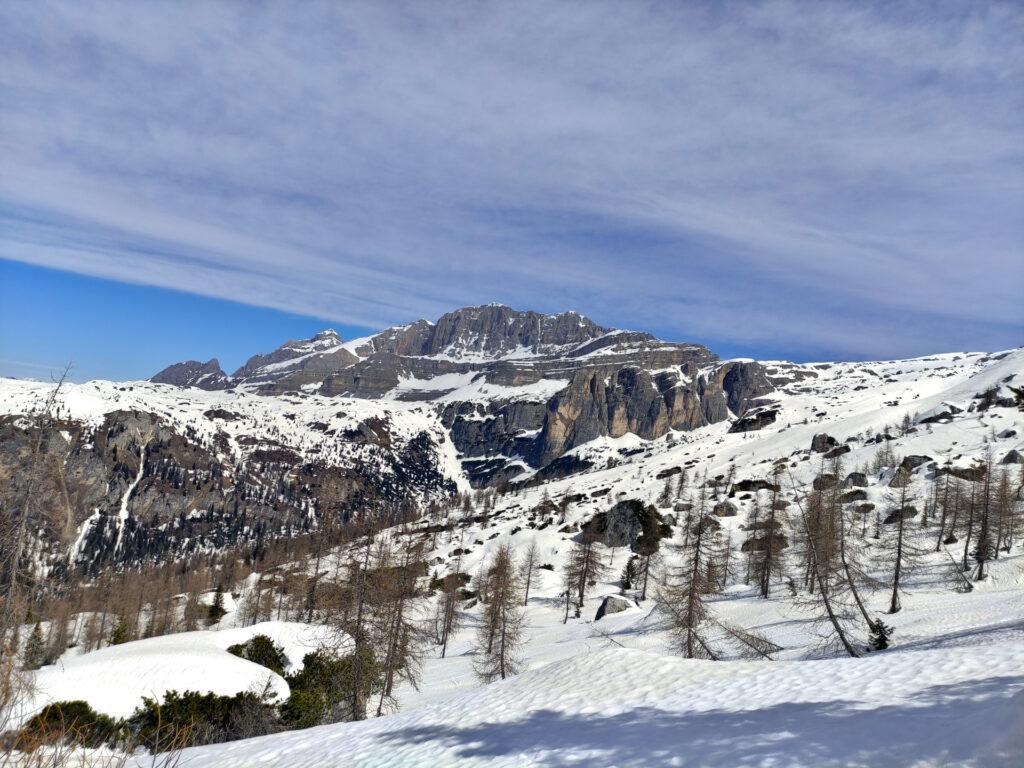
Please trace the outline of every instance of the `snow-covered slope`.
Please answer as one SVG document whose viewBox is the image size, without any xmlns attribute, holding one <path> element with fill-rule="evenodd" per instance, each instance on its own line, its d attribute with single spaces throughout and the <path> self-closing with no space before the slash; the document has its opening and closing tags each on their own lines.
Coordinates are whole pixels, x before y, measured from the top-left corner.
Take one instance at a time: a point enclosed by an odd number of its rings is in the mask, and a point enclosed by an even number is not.
<svg viewBox="0 0 1024 768">
<path fill-rule="evenodd" d="M 1024 750 L 1024 644 L 1017 640 L 976 647 L 918 651 L 854 659 L 767 663 L 687 661 L 657 653 L 608 647 L 531 671 L 512 679 L 460 694 L 414 712 L 360 723 L 325 727 L 187 751 L 182 758 L 192 768 L 246 768 L 258 764 L 284 768 L 486 766 L 783 766 L 822 768 L 834 766 L 1019 766 Z"/>
<path fill-rule="evenodd" d="M 330 645 L 335 640 L 327 628 L 299 623 L 270 621 L 233 629 L 187 632 L 129 642 L 82 654 L 72 649 L 54 664 L 42 668 L 35 677 L 36 694 L 26 708 L 26 716 L 52 701 L 85 700 L 96 710 L 113 717 L 128 717 L 148 697 L 160 701 L 167 690 L 207 692 L 229 695 L 245 691 L 261 692 L 267 687 L 282 701 L 289 695 L 288 685 L 282 677 L 266 668 L 226 652 L 230 646 L 241 643 L 258 634 L 266 635 L 283 647 L 290 664 L 289 673 L 301 670 L 304 655 L 323 645 Z"/>
</svg>

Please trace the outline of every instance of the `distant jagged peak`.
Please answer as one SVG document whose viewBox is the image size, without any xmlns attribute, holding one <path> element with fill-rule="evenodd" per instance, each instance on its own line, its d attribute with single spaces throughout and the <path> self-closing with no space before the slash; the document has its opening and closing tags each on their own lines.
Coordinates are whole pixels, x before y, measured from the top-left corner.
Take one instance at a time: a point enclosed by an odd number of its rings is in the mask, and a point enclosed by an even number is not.
<svg viewBox="0 0 1024 768">
<path fill-rule="evenodd" d="M 309 339 L 290 340 L 281 345 L 277 350 L 293 350 L 302 353 L 321 350 L 341 346 L 343 342 L 342 338 L 336 330 L 328 328 L 317 333 Z"/>
<path fill-rule="evenodd" d="M 265 373 L 278 372 L 281 364 L 314 354 L 325 354 L 340 349 L 344 343 L 338 333 L 332 329 L 326 329 L 307 339 L 289 340 L 270 353 L 258 354 L 251 357 L 232 376 L 237 379 L 245 379 Z"/>
<path fill-rule="evenodd" d="M 161 383 L 184 387 L 197 387 L 210 390 L 228 388 L 233 384 L 221 368 L 219 362 L 215 357 L 204 363 L 193 360 L 185 361 L 168 366 L 150 379 L 153 383 Z"/>
</svg>

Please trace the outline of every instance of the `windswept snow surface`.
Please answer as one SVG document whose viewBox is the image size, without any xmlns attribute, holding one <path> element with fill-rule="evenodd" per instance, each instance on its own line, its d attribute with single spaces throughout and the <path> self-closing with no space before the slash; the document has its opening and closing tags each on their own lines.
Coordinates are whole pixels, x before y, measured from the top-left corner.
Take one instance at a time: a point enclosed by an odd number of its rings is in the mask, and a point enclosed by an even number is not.
<svg viewBox="0 0 1024 768">
<path fill-rule="evenodd" d="M 772 663 L 690 661 L 655 653 L 611 647 L 564 661 L 462 694 L 416 712 L 353 724 L 330 726 L 187 751 L 181 764 L 190 768 L 246 768 L 263 765 L 279 768 L 357 768 L 465 766 L 786 766 L 1019 766 L 1024 750 L 1024 643 L 1002 642 L 981 647 L 881 654 L 865 658 Z"/>
<path fill-rule="evenodd" d="M 147 697 L 161 699 L 167 690 L 209 692 L 227 695 L 249 690 L 262 691 L 268 680 L 272 691 L 282 700 L 288 697 L 289 689 L 284 679 L 266 668 L 228 653 L 227 648 L 259 634 L 267 635 L 284 648 L 293 670 L 300 669 L 304 655 L 329 641 L 329 629 L 300 623 L 271 621 L 236 629 L 188 632 L 130 642 L 79 655 L 70 650 L 55 664 L 43 667 L 35 677 L 39 692 L 26 714 L 36 711 L 49 702 L 82 699 L 98 711 L 116 717 L 127 717 Z"/>
</svg>

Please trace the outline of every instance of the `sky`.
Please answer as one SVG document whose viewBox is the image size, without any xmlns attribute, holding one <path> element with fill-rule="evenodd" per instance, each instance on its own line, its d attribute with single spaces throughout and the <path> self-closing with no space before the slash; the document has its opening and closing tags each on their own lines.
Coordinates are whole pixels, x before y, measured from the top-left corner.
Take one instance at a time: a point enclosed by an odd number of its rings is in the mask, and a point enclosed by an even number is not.
<svg viewBox="0 0 1024 768">
<path fill-rule="evenodd" d="M 0 375 L 38 376 L 73 360 L 77 377 L 138 378 L 179 359 L 218 357 L 228 371 L 251 354 L 330 325 L 348 336 L 491 301 L 547 312 L 576 310 L 607 326 L 645 330 L 671 340 L 704 342 L 720 354 L 795 359 L 879 359 L 967 349 L 1001 349 L 1024 344 L 1024 9 L 1020 2 L 512 2 L 48 2 L 0 3 Z"/>
</svg>

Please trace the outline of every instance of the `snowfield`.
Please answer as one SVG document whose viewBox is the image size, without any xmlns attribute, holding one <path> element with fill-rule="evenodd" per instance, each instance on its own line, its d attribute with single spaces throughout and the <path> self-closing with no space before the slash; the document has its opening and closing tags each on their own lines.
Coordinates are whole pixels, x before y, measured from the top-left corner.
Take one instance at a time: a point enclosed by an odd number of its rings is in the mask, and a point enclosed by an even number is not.
<svg viewBox="0 0 1024 768">
<path fill-rule="evenodd" d="M 825 768 L 829 766 L 1020 766 L 1024 748 L 1024 644 L 1017 640 L 976 647 L 879 654 L 865 658 L 783 662 L 706 662 L 614 647 L 588 653 L 459 695 L 415 712 L 347 725 L 329 726 L 186 751 L 181 765 L 191 768 L 245 768 L 261 765 L 283 768 L 422 768 L 448 766 L 798 766 Z"/>
</svg>

